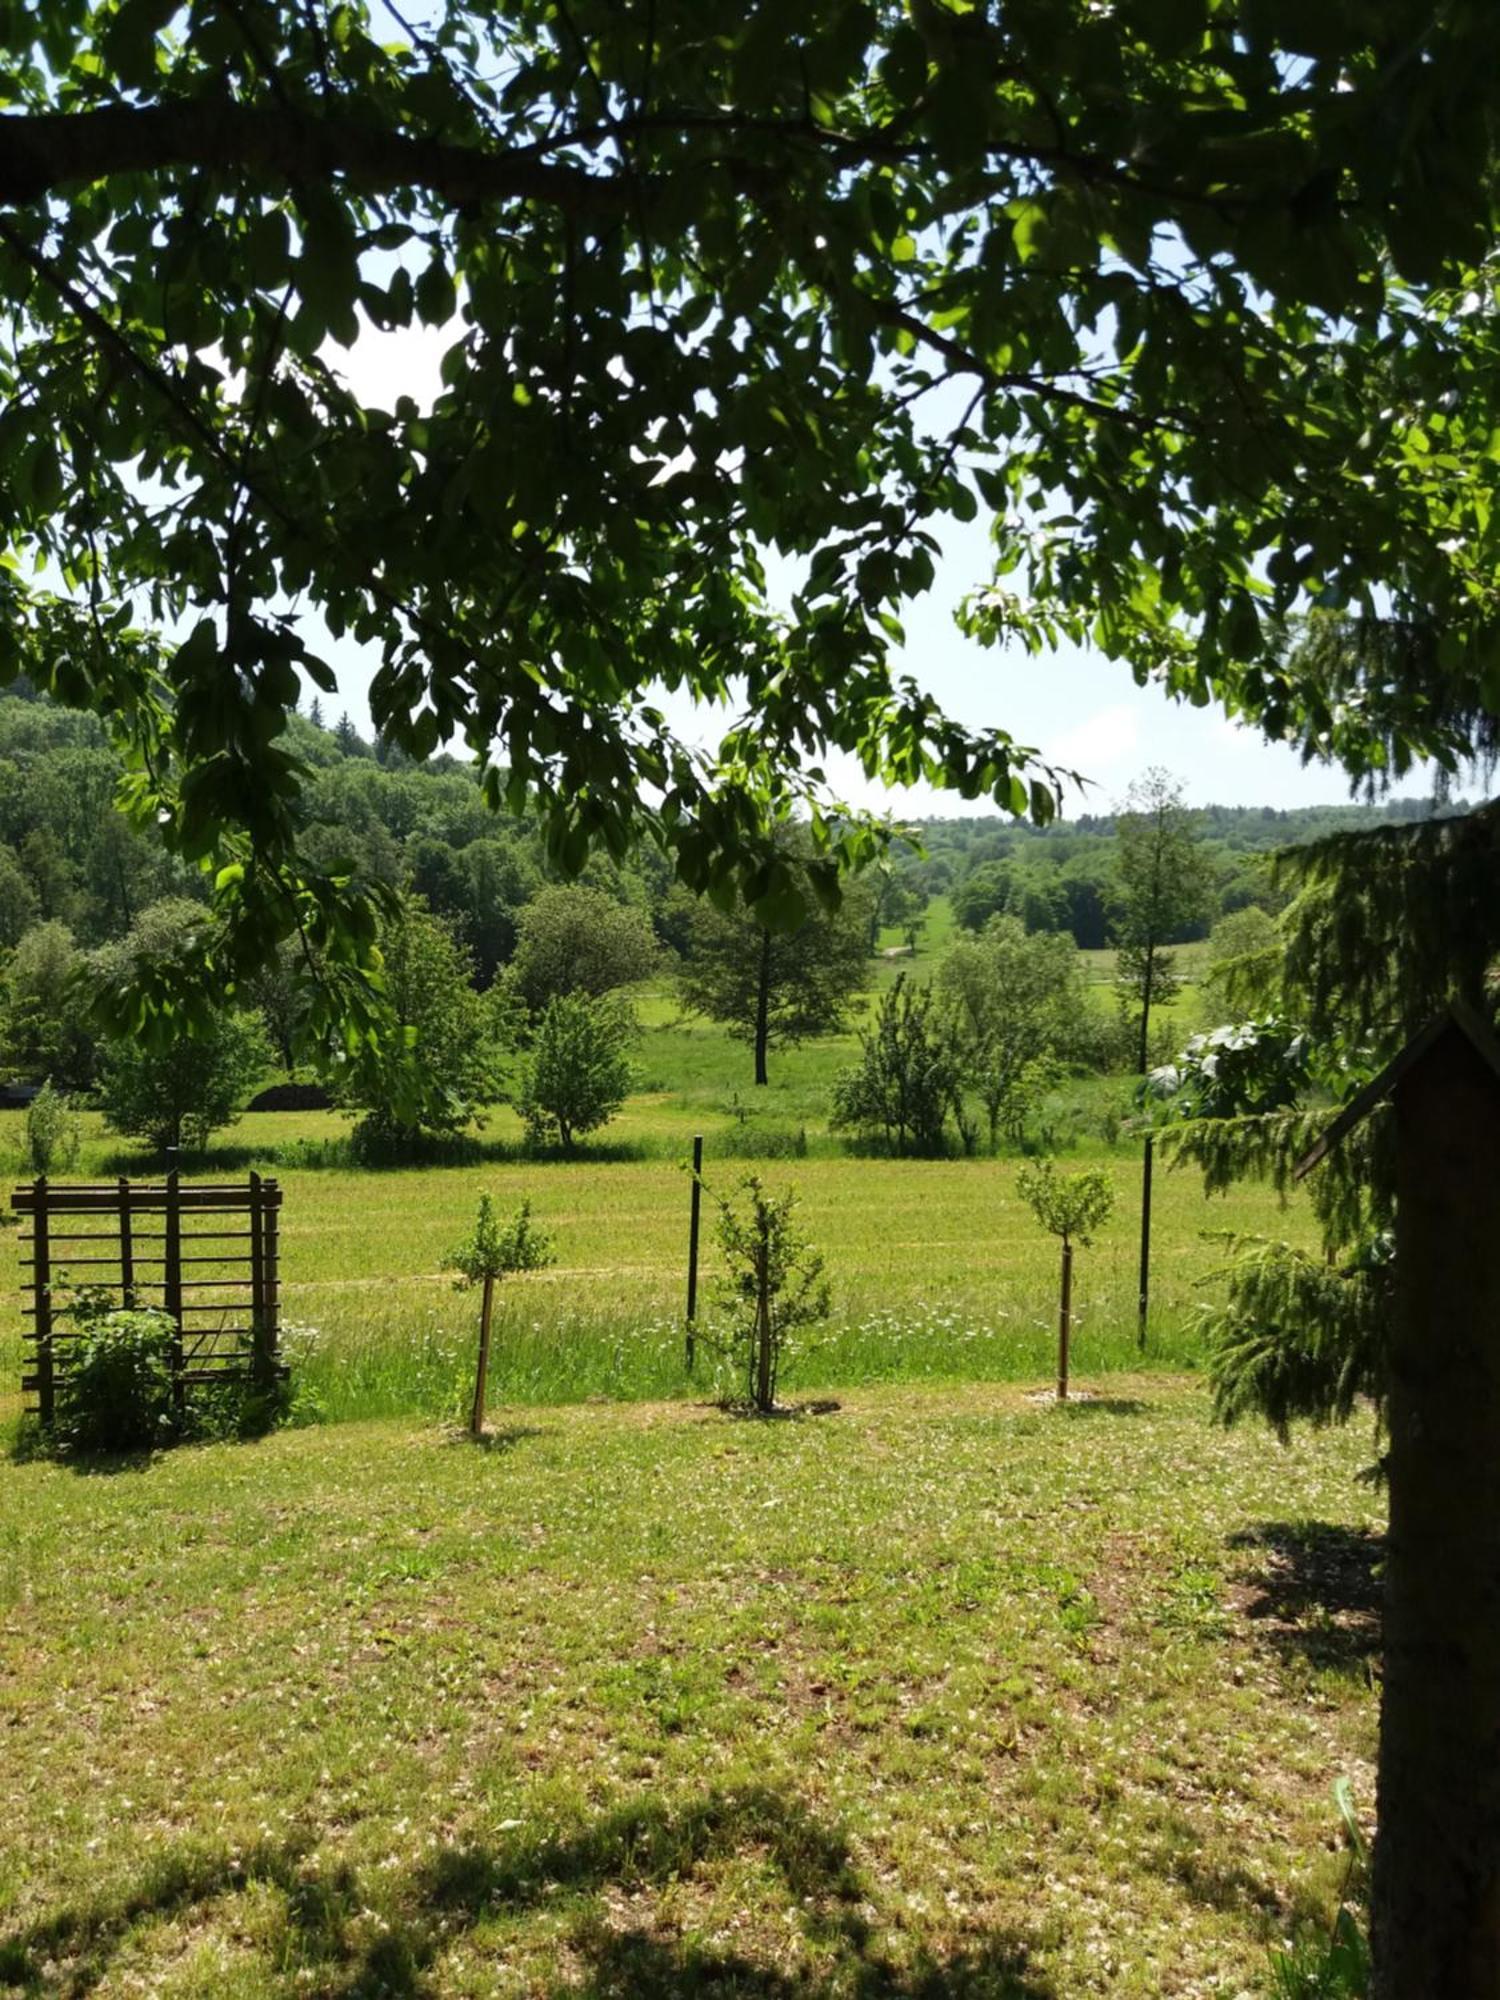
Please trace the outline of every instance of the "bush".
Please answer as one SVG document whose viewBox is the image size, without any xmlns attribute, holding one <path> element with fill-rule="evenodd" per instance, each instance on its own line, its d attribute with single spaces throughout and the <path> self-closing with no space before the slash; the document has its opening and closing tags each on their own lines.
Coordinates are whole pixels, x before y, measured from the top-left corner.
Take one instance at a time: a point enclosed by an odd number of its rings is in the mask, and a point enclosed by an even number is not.
<svg viewBox="0 0 1500 2000">
<path fill-rule="evenodd" d="M 881 1002 L 873 1029 L 861 1033 L 860 1062 L 841 1071 L 834 1081 L 832 1129 L 852 1129 L 866 1136 L 882 1135 L 894 1154 L 939 1157 L 946 1153 L 946 1115 L 961 1093 L 962 1078 L 957 1057 L 934 1010 L 933 997 L 929 988 L 907 989 L 903 973 Z"/>
<path fill-rule="evenodd" d="M 175 1330 L 171 1319 L 155 1309 L 114 1309 L 87 1303 L 73 1310 L 80 1329 L 58 1374 L 52 1437 L 57 1448 L 72 1455 L 150 1450 L 172 1442 L 178 1430 L 173 1397 L 172 1360 Z"/>
<path fill-rule="evenodd" d="M 28 1107 L 25 1118 L 22 1157 L 23 1170 L 38 1176 L 48 1176 L 57 1170 L 70 1168 L 77 1160 L 81 1143 L 81 1120 L 68 1095 L 55 1089 L 49 1079 Z"/>
<path fill-rule="evenodd" d="M 161 1047 L 128 1040 L 107 1046 L 101 1063 L 100 1099 L 108 1124 L 121 1135 L 143 1138 L 159 1151 L 185 1144 L 201 1150 L 214 1130 L 236 1122 L 242 1101 L 268 1061 L 268 1045 L 257 1021 L 228 1013 L 217 1016 L 196 1036 L 182 1034 Z"/>
</svg>

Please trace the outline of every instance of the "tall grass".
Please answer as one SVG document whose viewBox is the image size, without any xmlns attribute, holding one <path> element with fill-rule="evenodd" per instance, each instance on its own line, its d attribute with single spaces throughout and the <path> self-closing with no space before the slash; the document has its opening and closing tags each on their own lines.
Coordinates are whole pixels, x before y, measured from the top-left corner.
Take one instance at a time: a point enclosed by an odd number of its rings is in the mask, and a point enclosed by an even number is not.
<svg viewBox="0 0 1500 2000">
<path fill-rule="evenodd" d="M 739 1379 L 718 1348 L 716 1321 L 708 1314 L 695 1329 L 695 1363 L 687 1367 L 685 1321 L 668 1313 L 537 1312 L 518 1286 L 508 1307 L 502 1296 L 490 1362 L 490 1405 L 532 1407 L 602 1400 L 717 1399 L 736 1391 Z M 472 1393 L 476 1338 L 472 1307 L 456 1300 L 372 1311 L 362 1319 L 326 1328 L 294 1320 L 283 1334 L 302 1419 L 336 1421 L 418 1413 L 440 1418 L 461 1416 Z M 1055 1359 L 1055 1325 L 1033 1309 L 985 1317 L 933 1303 L 839 1315 L 783 1368 L 786 1398 L 795 1402 L 803 1392 L 912 1381 L 1047 1381 Z M 1141 1368 L 1130 1315 L 1085 1312 L 1074 1330 L 1074 1366 L 1082 1380 Z M 1152 1344 L 1149 1361 L 1155 1368 L 1192 1369 L 1196 1357 L 1190 1327 L 1180 1322 Z"/>
</svg>

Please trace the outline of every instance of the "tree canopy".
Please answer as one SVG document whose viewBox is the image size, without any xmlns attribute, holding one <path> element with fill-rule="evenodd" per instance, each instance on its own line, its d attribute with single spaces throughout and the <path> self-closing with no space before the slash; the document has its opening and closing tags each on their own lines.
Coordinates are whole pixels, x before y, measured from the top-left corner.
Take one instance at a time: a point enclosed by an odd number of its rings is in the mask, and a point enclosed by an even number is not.
<svg viewBox="0 0 1500 2000">
<path fill-rule="evenodd" d="M 573 0 L 441 1 L 399 33 L 356 1 L 325 14 L 282 0 L 56 0 L 0 10 L 0 431 L 3 666 L 106 716 L 129 750 L 128 805 L 212 876 L 222 915 L 211 974 L 222 987 L 301 930 L 325 968 L 327 1025 L 357 1032 L 376 956 L 374 918 L 340 869 L 298 855 L 299 763 L 284 728 L 303 671 L 331 694 L 318 626 L 379 651 L 370 704 L 384 744 L 419 757 L 453 736 L 486 761 L 492 802 L 538 801 L 555 863 L 654 834 L 692 887 L 739 890 L 772 921 L 797 919 L 804 897 L 761 832 L 779 795 L 809 789 L 835 750 L 891 781 L 927 776 L 1045 817 L 1055 773 L 1000 729 L 964 730 L 890 666 L 904 604 L 930 586 L 941 519 L 994 515 L 995 573 L 969 603 L 972 632 L 1028 648 L 1085 636 L 1131 669 L 1378 778 L 1424 752 L 1452 760 L 1489 729 L 1497 660 L 1491 312 L 1500 16 L 1492 6 L 1409 0 L 1127 0 L 1099 9 L 950 0 Z M 361 396 L 344 355 L 371 332 L 424 323 L 447 342 L 436 399 Z M 743 716 L 703 755 L 666 718 L 659 690 L 729 700 Z M 871 835 L 818 809 L 823 888 Z M 145 1031 L 189 991 L 160 986 L 134 1007 Z M 768 551 L 794 580 L 785 613 L 767 594 Z"/>
</svg>

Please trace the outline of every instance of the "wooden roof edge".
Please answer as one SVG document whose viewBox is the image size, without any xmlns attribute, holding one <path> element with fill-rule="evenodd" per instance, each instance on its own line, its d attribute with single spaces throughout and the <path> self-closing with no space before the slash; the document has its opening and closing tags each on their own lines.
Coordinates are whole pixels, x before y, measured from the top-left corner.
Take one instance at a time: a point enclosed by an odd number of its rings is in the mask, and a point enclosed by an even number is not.
<svg viewBox="0 0 1500 2000">
<path fill-rule="evenodd" d="M 1452 1028 L 1458 1028 L 1500 1083 L 1500 1041 L 1483 1017 L 1461 999 L 1450 999 L 1347 1104 L 1293 1169 L 1293 1180 L 1301 1182 L 1396 1086 L 1402 1077 Z"/>
</svg>

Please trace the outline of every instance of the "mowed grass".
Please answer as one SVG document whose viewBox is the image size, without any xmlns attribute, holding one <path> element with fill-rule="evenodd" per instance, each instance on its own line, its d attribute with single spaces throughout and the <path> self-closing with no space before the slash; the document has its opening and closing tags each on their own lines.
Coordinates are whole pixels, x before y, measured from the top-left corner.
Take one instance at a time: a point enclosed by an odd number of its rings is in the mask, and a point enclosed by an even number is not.
<svg viewBox="0 0 1500 2000">
<path fill-rule="evenodd" d="M 0 1986 L 35 1995 L 284 1996 L 878 1996 L 1244 1995 L 1264 1991 L 1269 1947 L 1300 1927 L 1327 1923 L 1343 1871 L 1328 1788 L 1342 1772 L 1366 1813 L 1371 1802 L 1374 1498 L 1355 1478 L 1370 1442 L 1353 1431 L 1277 1447 L 1263 1431 L 1215 1432 L 1191 1382 L 1117 1376 L 1103 1399 L 1059 1409 L 1007 1385 L 857 1389 L 833 1415 L 757 1424 L 689 1403 L 500 1414 L 486 1447 L 411 1420 L 283 1432 L 255 1445 L 193 1448 L 87 1475 L 43 1462 L 0 1468 L 0 1714 L 9 1751 L 0 1768 Z"/>
<path fill-rule="evenodd" d="M 683 1362 L 690 1179 L 682 1169 L 695 1127 L 710 1130 L 704 1172 L 712 1188 L 729 1194 L 747 1171 L 798 1189 L 805 1232 L 825 1256 L 835 1304 L 831 1322 L 787 1377 L 788 1393 L 890 1379 L 1047 1380 L 1056 1344 L 1057 1248 L 1015 1193 L 1016 1160 L 894 1161 L 829 1152 L 759 1161 L 724 1153 L 754 1143 L 732 1117 L 713 1124 L 677 1095 L 637 1097 L 609 1134 L 621 1156 L 535 1163 L 510 1152 L 469 1165 L 378 1171 L 269 1165 L 283 1183 L 282 1270 L 287 1349 L 307 1410 L 332 1418 L 457 1410 L 471 1378 L 475 1308 L 441 1273 L 443 1255 L 468 1229 L 481 1191 L 507 1211 L 524 1197 L 557 1240 L 557 1265 L 503 1286 L 492 1381 L 496 1400 L 516 1404 L 702 1394 L 719 1380 L 708 1344 L 692 1377 Z M 1158 1364 L 1194 1365 L 1196 1315 L 1223 1255 L 1214 1230 L 1306 1234 L 1307 1216 L 1254 1185 L 1209 1203 L 1189 1173 L 1157 1174 L 1150 1357 Z M 1086 1152 L 1112 1175 L 1116 1211 L 1093 1245 L 1076 1255 L 1074 1357 L 1082 1369 L 1135 1368 L 1140 1159 L 1132 1146 Z M 256 1114 L 225 1135 L 231 1150 L 194 1166 L 205 1178 L 244 1173 L 245 1161 L 336 1138 L 348 1128 L 338 1114 Z M 0 1323 L 1 1412 L 16 1410 L 21 1325 L 17 1235 L 9 1232 Z M 710 1335 L 719 1256 L 705 1205 L 701 1300 Z M 95 1132 L 79 1173 L 118 1167 L 119 1142 Z M 502 1146 L 516 1138 L 514 1114 L 498 1112 L 491 1131 Z"/>
</svg>

